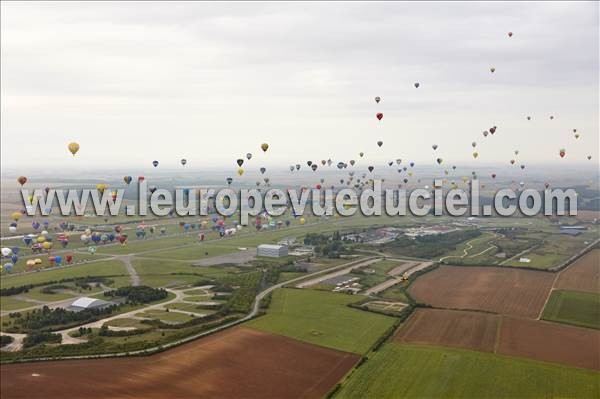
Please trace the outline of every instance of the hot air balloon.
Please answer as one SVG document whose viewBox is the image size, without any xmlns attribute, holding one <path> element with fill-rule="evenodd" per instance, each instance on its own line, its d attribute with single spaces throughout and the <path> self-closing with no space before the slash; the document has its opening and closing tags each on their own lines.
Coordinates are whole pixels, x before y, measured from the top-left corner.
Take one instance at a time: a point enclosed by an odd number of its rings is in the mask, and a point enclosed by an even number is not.
<svg viewBox="0 0 600 399">
<path fill-rule="evenodd" d="M 472 154 L 474 158 L 477 158 L 479 154 L 477 153 L 479 152 L 473 152 L 473 154 Z"/>
<path fill-rule="evenodd" d="M 549 120 L 553 120 L 554 118 L 555 117 L 551 115 L 549 118 L 551 119 Z"/>
<path fill-rule="evenodd" d="M 241 167 L 243 165 L 244 161 L 243 159 L 237 159 L 237 161 L 236 161 L 239 167 Z"/>
<path fill-rule="evenodd" d="M 550 184 L 546 182 L 545 184 L 545 188 L 548 189 L 550 185 Z"/>
<path fill-rule="evenodd" d="M 131 183 L 132 179 L 132 177 L 130 176 L 124 176 L 123 178 L 124 182 L 128 185 Z"/>
<path fill-rule="evenodd" d="M 561 158 L 564 158 L 565 154 L 566 156 L 566 151 L 564 148 L 559 150 L 559 154 Z"/>
<path fill-rule="evenodd" d="M 143 176 L 139 176 L 138 178 L 138 182 L 141 182 L 145 180 L 145 177 Z"/>
<path fill-rule="evenodd" d="M 250 160 L 252 158 L 252 154 L 251 153 L 247 153 L 246 156 L 247 160 Z"/>
<path fill-rule="evenodd" d="M 96 185 L 97 192 L 98 191 L 102 195 L 106 188 L 108 188 L 108 184 L 102 183 L 100 183 Z"/>
<path fill-rule="evenodd" d="M 580 135 L 580 134 L 577 133 L 573 136 L 577 139 L 579 139 Z"/>
<path fill-rule="evenodd" d="M 318 167 L 317 164 L 313 164 L 312 163 L 311 168 L 313 171 L 313 172 L 317 170 Z"/>
<path fill-rule="evenodd" d="M 443 160 L 442 158 L 437 158 L 436 161 L 438 164 L 442 164 Z"/>
<path fill-rule="evenodd" d="M 374 167 L 372 166 L 368 166 L 369 173 L 370 171 L 371 173 L 374 169 Z"/>
<path fill-rule="evenodd" d="M 419 88 L 420 84 L 421 83 L 415 82 L 414 85 L 415 88 Z"/>
<path fill-rule="evenodd" d="M 435 150 L 437 150 L 438 146 L 439 145 L 435 144 L 433 146 L 432 144 L 432 149 Z"/>
<path fill-rule="evenodd" d="M 21 212 L 14 212 L 11 214 L 11 218 L 16 222 L 18 222 L 20 219 L 22 215 Z"/>
<path fill-rule="evenodd" d="M 18 183 L 22 186 L 23 185 L 27 182 L 27 178 L 25 176 L 21 176 L 17 178 Z"/>
<path fill-rule="evenodd" d="M 489 129 L 490 133 L 493 135 L 495 132 L 497 128 L 498 127 L 494 126 L 493 127 Z"/>
<path fill-rule="evenodd" d="M 377 144 L 380 148 L 383 144 L 383 141 L 377 141 Z"/>
<path fill-rule="evenodd" d="M 527 116 L 527 120 L 530 121 L 531 120 L 531 116 Z"/>
<path fill-rule="evenodd" d="M 471 144 L 474 149 L 477 145 L 477 143 L 476 142 L 472 142 Z"/>
<path fill-rule="evenodd" d="M 266 143 L 262 143 L 260 147 L 264 153 L 265 152 L 268 150 L 269 146 L 270 145 Z"/>
<path fill-rule="evenodd" d="M 229 177 L 225 179 L 227 180 L 226 181 L 228 185 L 231 185 L 232 181 L 233 183 L 233 178 Z"/>
<path fill-rule="evenodd" d="M 181 159 L 180 162 L 182 165 L 183 166 L 185 166 L 187 162 L 187 160 L 185 159 Z"/>
<path fill-rule="evenodd" d="M 359 155 L 361 158 L 364 156 L 364 152 L 360 152 Z"/>
<path fill-rule="evenodd" d="M 264 174 L 266 172 L 266 168 L 264 167 L 262 167 L 259 169 L 261 174 Z"/>
<path fill-rule="evenodd" d="M 513 36 L 513 33 L 512 32 L 508 32 L 508 36 L 511 37 Z"/>
<path fill-rule="evenodd" d="M 382 99 L 378 96 L 376 97 L 375 98 L 376 103 L 379 103 L 381 100 Z"/>
<path fill-rule="evenodd" d="M 156 167 L 158 166 L 159 162 L 160 161 L 154 160 L 152 163 L 153 166 Z"/>
<path fill-rule="evenodd" d="M 525 169 L 525 165 L 520 165 L 520 167 L 522 170 Z"/>
<path fill-rule="evenodd" d="M 484 137 L 487 137 L 489 133 L 488 131 L 484 131 L 483 134 Z"/>
<path fill-rule="evenodd" d="M 78 151 L 80 147 L 80 145 L 79 144 L 75 142 L 72 142 L 68 144 L 68 150 L 72 153 L 73 157 Z"/>
<path fill-rule="evenodd" d="M 510 160 L 511 165 L 514 165 L 516 161 L 513 159 Z"/>
<path fill-rule="evenodd" d="M 496 67 L 490 67 L 490 72 L 493 73 L 494 73 L 496 69 L 494 68 Z"/>
<path fill-rule="evenodd" d="M 496 178 L 496 174 L 494 173 L 490 176 L 494 179 Z"/>
<path fill-rule="evenodd" d="M 591 160 L 592 156 L 590 155 L 588 155 L 587 158 L 589 160 Z"/>
<path fill-rule="evenodd" d="M 383 116 L 383 113 L 378 113 L 377 112 L 376 117 L 378 120 L 382 120 Z"/>
<path fill-rule="evenodd" d="M 519 150 L 515 150 L 514 153 L 516 155 L 520 154 L 519 153 Z"/>
</svg>

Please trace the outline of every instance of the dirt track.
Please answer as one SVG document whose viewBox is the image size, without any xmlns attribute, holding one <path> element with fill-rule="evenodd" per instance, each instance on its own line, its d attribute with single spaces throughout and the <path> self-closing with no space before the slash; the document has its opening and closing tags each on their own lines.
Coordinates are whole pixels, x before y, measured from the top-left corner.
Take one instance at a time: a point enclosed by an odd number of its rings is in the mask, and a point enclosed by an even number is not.
<svg viewBox="0 0 600 399">
<path fill-rule="evenodd" d="M 498 349 L 499 354 L 529 358 L 543 361 L 560 363 L 572 366 L 600 370 L 600 331 L 591 329 L 563 325 L 541 321 L 510 318 L 503 318 L 500 333 L 500 341 Z"/>
<path fill-rule="evenodd" d="M 418 309 L 410 318 L 408 322 L 398 331 L 394 339 L 401 342 L 443 346 L 469 349 L 488 352 L 493 352 L 495 343 L 500 316 L 493 315 L 488 313 L 433 309 Z"/>
<path fill-rule="evenodd" d="M 240 326 L 210 336 L 150 357 L 46 362 L 5 365 L 0 367 L 1 383 L 1 395 L 2 399 L 23 398 L 62 398 L 241 398 L 321 398 L 359 360 L 359 356 L 316 346 L 281 336 L 267 333 Z"/>
<path fill-rule="evenodd" d="M 595 249 L 591 251 L 583 257 L 579 259 L 562 272 L 561 273 L 555 285 L 555 289 L 561 289 L 581 291 L 592 292 L 596 292 L 600 291 L 600 250 Z"/>
<path fill-rule="evenodd" d="M 419 302 L 442 308 L 481 310 L 502 314 L 534 318 L 538 316 L 552 287 L 555 278 L 555 274 L 544 272 L 506 268 L 488 267 L 441 266 L 437 269 L 418 278 L 412 285 L 409 290 L 412 296 Z"/>
</svg>

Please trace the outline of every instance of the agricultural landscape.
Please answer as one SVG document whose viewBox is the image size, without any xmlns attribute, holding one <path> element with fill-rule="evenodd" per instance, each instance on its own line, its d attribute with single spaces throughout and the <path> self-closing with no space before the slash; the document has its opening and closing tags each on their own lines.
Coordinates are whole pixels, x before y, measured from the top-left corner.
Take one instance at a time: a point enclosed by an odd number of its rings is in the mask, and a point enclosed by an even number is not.
<svg viewBox="0 0 600 399">
<path fill-rule="evenodd" d="M 281 2 L 138 1 L 134 2 L 0 1 L 1 92 L 0 201 L 0 399 L 447 399 L 600 399 L 600 139 L 599 92 L 600 2 L 520 2 Z"/>
</svg>

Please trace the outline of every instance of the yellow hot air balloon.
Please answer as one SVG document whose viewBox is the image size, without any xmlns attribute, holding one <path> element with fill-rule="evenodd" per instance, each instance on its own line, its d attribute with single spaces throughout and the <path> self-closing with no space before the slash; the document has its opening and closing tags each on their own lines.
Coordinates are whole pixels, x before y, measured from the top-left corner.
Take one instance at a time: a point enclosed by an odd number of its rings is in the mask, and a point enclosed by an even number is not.
<svg viewBox="0 0 600 399">
<path fill-rule="evenodd" d="M 473 157 L 476 158 L 477 158 L 479 154 L 477 153 L 479 152 L 473 152 Z"/>
<path fill-rule="evenodd" d="M 22 215 L 20 212 L 13 212 L 11 215 L 12 218 L 15 222 L 20 220 L 20 219 Z"/>
<path fill-rule="evenodd" d="M 38 265 L 42 264 L 42 260 L 40 258 L 36 258 L 34 261 L 35 266 L 36 265 Z"/>
<path fill-rule="evenodd" d="M 96 185 L 97 192 L 98 191 L 102 195 L 106 188 L 108 188 L 108 184 L 102 183 L 100 183 Z"/>
<path fill-rule="evenodd" d="M 72 142 L 68 144 L 68 150 L 72 153 L 73 157 L 78 151 L 80 147 L 80 145 L 79 144 L 75 142 Z"/>
<path fill-rule="evenodd" d="M 268 150 L 269 146 L 270 145 L 266 143 L 262 143 L 261 146 L 262 151 L 265 152 Z"/>
<path fill-rule="evenodd" d="M 46 241 L 46 238 L 45 237 L 40 235 L 41 236 L 38 236 L 36 240 L 38 243 L 42 243 Z"/>
<path fill-rule="evenodd" d="M 305 223 L 305 219 L 304 218 L 300 218 L 299 223 L 302 225 L 306 224 Z"/>
<path fill-rule="evenodd" d="M 243 168 L 239 168 L 237 172 L 239 176 L 242 176 L 244 172 L 244 169 Z"/>
<path fill-rule="evenodd" d="M 42 247 L 46 250 L 48 250 L 52 248 L 52 243 L 47 241 L 45 241 L 42 245 Z"/>
</svg>

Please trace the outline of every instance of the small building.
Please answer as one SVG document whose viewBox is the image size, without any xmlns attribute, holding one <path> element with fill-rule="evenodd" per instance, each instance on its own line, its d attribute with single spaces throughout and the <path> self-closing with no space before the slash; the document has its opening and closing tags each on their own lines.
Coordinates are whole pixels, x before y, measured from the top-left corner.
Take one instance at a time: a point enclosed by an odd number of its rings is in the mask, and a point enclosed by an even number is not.
<svg viewBox="0 0 600 399">
<path fill-rule="evenodd" d="M 280 245 L 262 244 L 257 247 L 257 256 L 270 257 L 284 257 L 288 256 L 288 247 L 285 245 Z"/>
<path fill-rule="evenodd" d="M 294 236 L 290 237 L 286 237 L 281 240 L 276 244 L 280 245 L 292 246 L 296 245 L 296 237 L 292 237 Z"/>
<path fill-rule="evenodd" d="M 88 309 L 102 309 L 113 305 L 114 303 L 95 298 L 85 297 L 80 297 L 73 302 L 66 310 L 77 312 Z"/>
</svg>

